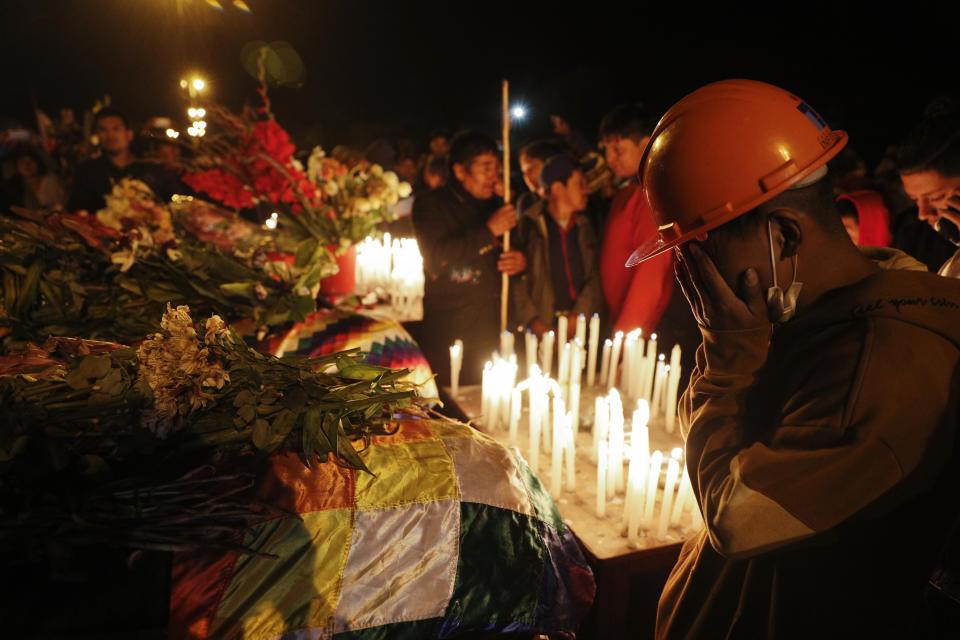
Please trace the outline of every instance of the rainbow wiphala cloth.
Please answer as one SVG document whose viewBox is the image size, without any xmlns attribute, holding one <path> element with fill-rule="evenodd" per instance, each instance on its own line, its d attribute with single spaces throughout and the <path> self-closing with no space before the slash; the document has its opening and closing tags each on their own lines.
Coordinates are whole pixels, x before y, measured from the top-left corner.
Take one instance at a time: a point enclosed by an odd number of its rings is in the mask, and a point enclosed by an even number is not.
<svg viewBox="0 0 960 640">
<path fill-rule="evenodd" d="M 572 634 L 592 603 L 596 584 L 571 531 L 564 524 L 553 501 L 519 455 L 465 424 L 443 421 L 413 420 L 402 423 L 396 435 L 377 437 L 360 456 L 377 477 L 326 463 L 306 469 L 295 454 L 276 455 L 258 490 L 261 498 L 301 515 L 301 519 L 273 519 L 257 525 L 246 540 L 255 550 L 279 556 L 273 559 L 227 553 L 196 552 L 175 554 L 171 600 L 170 638 L 320 639 L 350 640 L 445 638 L 467 630 Z"/>
<path fill-rule="evenodd" d="M 408 368 L 411 372 L 404 379 L 421 385 L 420 394 L 422 398 L 437 398 L 438 392 L 432 370 L 420 347 L 400 323 L 391 318 L 373 311 L 351 311 L 340 309 L 321 309 L 309 315 L 304 322 L 296 323 L 280 335 L 259 341 L 252 337 L 246 338 L 248 345 L 260 351 L 280 357 L 285 355 L 320 356 L 352 348 L 359 348 L 366 353 L 362 363 L 398 369 Z M 252 327 L 245 328 L 241 327 L 239 333 L 252 333 Z"/>
</svg>

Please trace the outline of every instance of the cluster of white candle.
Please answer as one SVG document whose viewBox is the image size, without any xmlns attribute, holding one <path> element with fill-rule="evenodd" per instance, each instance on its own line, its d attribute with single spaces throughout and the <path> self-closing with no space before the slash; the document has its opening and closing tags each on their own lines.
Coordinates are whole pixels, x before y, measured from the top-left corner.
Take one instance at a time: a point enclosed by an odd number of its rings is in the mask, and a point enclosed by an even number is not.
<svg viewBox="0 0 960 640">
<path fill-rule="evenodd" d="M 499 350 L 486 364 L 483 373 L 481 419 L 488 429 L 508 428 L 510 442 L 519 442 L 525 395 L 528 420 L 527 462 L 533 471 L 539 474 L 541 451 L 550 454 L 550 492 L 557 498 L 563 489 L 575 490 L 576 445 L 580 419 L 580 399 L 586 373 L 586 387 L 599 388 L 607 393 L 596 398 L 590 460 L 597 465 L 596 516 L 604 519 L 610 499 L 623 494 L 623 528 L 632 545 L 643 531 L 660 541 L 666 538 L 668 528 L 679 526 L 682 516 L 689 512 L 694 527 L 702 523 L 687 473 L 683 470 L 681 449 L 675 449 L 668 458 L 660 451 L 650 452 L 649 420 L 662 418 L 663 429 L 672 433 L 675 425 L 681 354 L 679 346 L 673 347 L 668 365 L 665 355 L 657 353 L 656 334 L 644 341 L 640 330 L 617 334 L 605 341 L 598 376 L 599 319 L 595 314 L 589 324 L 583 314 L 577 318 L 573 339 L 568 341 L 568 318 L 560 316 L 555 329 L 538 338 L 529 331 L 524 335 L 527 378 L 517 383 L 519 367 L 513 332 L 502 333 Z M 461 340 L 451 347 L 452 388 L 456 396 L 462 353 Z M 624 403 L 635 407 L 628 434 L 625 429 Z M 555 357 L 557 376 L 551 377 Z"/>
<path fill-rule="evenodd" d="M 626 334 L 618 331 L 611 340 L 605 339 L 601 359 L 600 383 L 608 389 L 617 387 L 625 397 L 632 401 L 643 399 L 649 405 L 652 418 L 664 417 L 666 430 L 671 434 L 675 426 L 677 395 L 681 371 L 681 351 L 679 345 L 673 345 L 669 365 L 665 360 L 665 354 L 657 354 L 657 335 L 653 333 L 646 343 L 639 328 Z M 622 353 L 622 367 L 618 366 L 621 362 Z"/>
<path fill-rule="evenodd" d="M 651 453 L 649 447 L 649 408 L 645 399 L 638 400 L 637 407 L 633 412 L 629 438 L 625 437 L 623 408 L 618 391 L 612 388 L 607 397 L 596 398 L 596 415 L 594 427 L 594 450 L 597 461 L 597 492 L 596 515 L 601 518 L 606 514 L 606 502 L 619 492 L 625 492 L 623 523 L 630 544 L 635 545 L 641 530 L 649 531 L 658 541 L 666 539 L 668 527 L 678 527 L 683 513 L 689 511 L 695 528 L 700 526 L 700 515 L 691 488 L 689 477 L 681 464 L 682 449 L 675 448 L 663 469 L 664 454 L 658 450 Z M 664 486 L 658 512 L 658 490 L 662 479 Z M 624 459 L 629 460 L 626 482 L 623 476 Z M 679 481 L 679 490 L 675 493 Z"/>
<path fill-rule="evenodd" d="M 357 292 L 373 291 L 389 299 L 393 314 L 400 321 L 420 320 L 423 316 L 424 275 L 423 268 L 423 260 L 415 238 L 391 238 L 390 233 L 385 233 L 381 242 L 369 237 L 357 246 L 356 270 Z"/>
</svg>

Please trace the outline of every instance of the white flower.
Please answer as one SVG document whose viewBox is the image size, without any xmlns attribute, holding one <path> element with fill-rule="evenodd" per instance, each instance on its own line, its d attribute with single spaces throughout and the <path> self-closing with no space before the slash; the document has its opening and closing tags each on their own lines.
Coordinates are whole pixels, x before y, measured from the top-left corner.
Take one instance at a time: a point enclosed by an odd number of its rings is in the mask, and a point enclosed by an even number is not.
<svg viewBox="0 0 960 640">
<path fill-rule="evenodd" d="M 303 172 L 304 168 L 302 164 L 299 160 L 295 158 L 291 158 L 291 163 L 294 168 L 298 171 Z"/>
<path fill-rule="evenodd" d="M 382 167 L 378 164 L 373 164 L 368 171 L 371 176 L 378 178 L 382 177 L 384 173 Z"/>
<path fill-rule="evenodd" d="M 392 171 L 386 171 L 383 176 L 384 182 L 392 189 L 396 189 L 399 183 L 399 179 L 396 173 Z"/>
<path fill-rule="evenodd" d="M 339 188 L 336 182 L 331 180 L 324 182 L 323 187 L 323 191 L 328 195 L 332 197 L 337 195 Z"/>
<path fill-rule="evenodd" d="M 357 211 L 362 212 L 366 212 L 371 209 L 371 205 L 370 201 L 364 198 L 357 198 L 354 202 L 354 207 Z"/>
<path fill-rule="evenodd" d="M 403 182 L 398 185 L 397 192 L 400 198 L 405 198 L 411 195 L 412 191 L 412 188 L 408 182 Z"/>
<path fill-rule="evenodd" d="M 383 204 L 379 197 L 373 196 L 368 199 L 370 209 L 375 210 L 381 208 Z"/>
</svg>

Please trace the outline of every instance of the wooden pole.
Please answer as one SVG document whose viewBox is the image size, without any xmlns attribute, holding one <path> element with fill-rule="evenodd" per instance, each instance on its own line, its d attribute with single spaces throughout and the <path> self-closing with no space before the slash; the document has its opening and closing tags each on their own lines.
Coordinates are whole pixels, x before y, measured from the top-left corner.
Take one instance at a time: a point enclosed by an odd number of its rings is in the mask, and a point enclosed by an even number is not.
<svg viewBox="0 0 960 640">
<path fill-rule="evenodd" d="M 510 124 L 509 101 L 509 91 L 508 80 L 504 79 L 502 83 L 502 131 L 504 202 L 509 203 L 511 199 L 510 186 Z M 509 276 L 504 272 L 502 276 L 500 322 L 500 334 L 507 330 L 507 319 L 509 292 Z M 510 252 L 510 231 L 506 230 L 503 237 L 503 252 Z M 509 354 L 501 354 L 505 359 Z"/>
</svg>

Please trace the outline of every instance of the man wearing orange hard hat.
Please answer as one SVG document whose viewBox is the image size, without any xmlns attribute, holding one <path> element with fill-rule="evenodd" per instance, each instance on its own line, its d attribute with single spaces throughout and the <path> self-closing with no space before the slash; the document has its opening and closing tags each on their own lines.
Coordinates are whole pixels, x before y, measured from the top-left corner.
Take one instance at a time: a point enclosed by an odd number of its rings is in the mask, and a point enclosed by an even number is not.
<svg viewBox="0 0 960 640">
<path fill-rule="evenodd" d="M 704 339 L 679 411 L 688 469 L 706 528 L 686 542 L 659 602 L 656 638 L 839 638 L 918 637 L 924 591 L 959 509 L 954 454 L 960 409 L 960 283 L 925 272 L 923 266 L 900 252 L 866 253 L 854 246 L 840 221 L 826 164 L 848 142 L 846 133 L 831 129 L 811 106 L 786 90 L 751 80 L 730 80 L 710 84 L 681 99 L 659 121 L 640 165 L 640 178 L 660 237 L 636 251 L 631 264 L 673 250 L 677 259 L 677 274 Z"/>
</svg>

